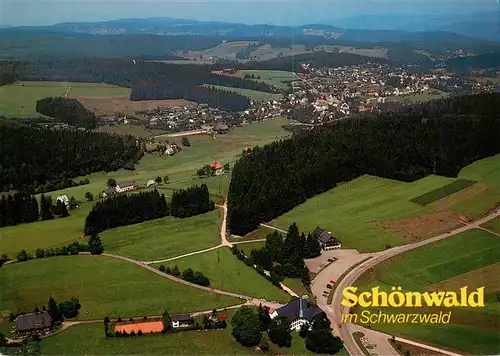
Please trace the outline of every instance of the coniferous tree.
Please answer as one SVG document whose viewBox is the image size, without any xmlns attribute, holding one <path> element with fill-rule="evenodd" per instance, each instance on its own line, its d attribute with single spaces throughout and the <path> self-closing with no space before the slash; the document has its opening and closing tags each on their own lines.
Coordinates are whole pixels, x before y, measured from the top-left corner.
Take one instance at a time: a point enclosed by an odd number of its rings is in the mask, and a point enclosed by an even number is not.
<svg viewBox="0 0 500 356">
<path fill-rule="evenodd" d="M 50 220 L 54 218 L 54 217 L 51 210 L 51 201 L 43 194 L 41 195 L 40 204 L 40 214 L 41 220 Z"/>
<path fill-rule="evenodd" d="M 269 330 L 269 339 L 274 343 L 281 347 L 290 347 L 292 338 L 291 334 L 290 323 L 287 317 L 279 316 L 272 320 Z"/>
<path fill-rule="evenodd" d="M 102 242 L 100 238 L 97 233 L 98 232 L 93 231 L 89 239 L 88 246 L 89 252 L 93 255 L 97 255 L 101 254 L 104 250 Z"/>
<path fill-rule="evenodd" d="M 63 321 L 63 317 L 56 302 L 53 297 L 50 297 L 48 302 L 48 306 L 47 310 L 48 314 L 49 314 L 54 322 L 61 322 Z"/>
<path fill-rule="evenodd" d="M 69 215 L 69 213 L 67 209 L 66 204 L 58 200 L 57 203 L 57 208 L 59 215 L 60 218 L 68 217 Z"/>
</svg>

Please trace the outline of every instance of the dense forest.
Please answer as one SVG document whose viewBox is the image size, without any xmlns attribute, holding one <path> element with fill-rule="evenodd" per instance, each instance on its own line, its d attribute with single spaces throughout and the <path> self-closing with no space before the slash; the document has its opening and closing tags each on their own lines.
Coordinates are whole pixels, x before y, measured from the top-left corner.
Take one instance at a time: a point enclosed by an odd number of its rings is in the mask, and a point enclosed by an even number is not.
<svg viewBox="0 0 500 356">
<path fill-rule="evenodd" d="M 101 171 L 114 171 L 121 168 L 134 169 L 134 163 L 140 159 L 143 154 L 134 137 L 113 135 L 76 130 L 54 129 L 18 124 L 10 120 L 0 120 L 0 175 L 0 188 L 6 191 L 23 188 L 32 191 L 45 184 L 49 184 L 53 187 L 71 178 Z"/>
<path fill-rule="evenodd" d="M 359 65 L 364 63 L 387 64 L 394 63 L 386 59 L 362 56 L 345 53 L 329 53 L 319 51 L 292 56 L 282 57 L 263 61 L 237 65 L 237 67 L 241 69 L 268 70 L 275 70 L 299 72 L 303 71 L 300 64 L 305 63 L 309 63 L 313 67 L 317 68 L 326 67 L 335 67 L 353 65 Z"/>
<path fill-rule="evenodd" d="M 238 161 L 233 168 L 228 198 L 229 205 L 228 225 L 232 234 L 243 235 L 257 228 L 259 223 L 269 221 L 286 212 L 310 198 L 334 187 L 339 183 L 351 180 L 364 174 L 410 182 L 432 174 L 454 177 L 461 168 L 477 160 L 500 152 L 500 93 L 486 93 L 477 95 L 444 99 L 411 106 L 401 106 L 398 110 L 382 113 L 373 113 L 338 122 L 296 135 L 290 139 L 271 143 L 263 147 L 257 147 Z"/>
<path fill-rule="evenodd" d="M 13 58 L 43 59 L 54 58 L 71 58 L 76 59 L 84 57 L 99 58 L 114 58 L 142 60 L 168 60 L 183 59 L 174 53 L 175 51 L 190 50 L 204 50 L 219 45 L 222 37 L 210 36 L 166 36 L 144 35 L 93 35 L 45 33 L 5 29 L 0 31 L 0 57 Z"/>
<path fill-rule="evenodd" d="M 86 218 L 84 230 L 85 235 L 90 235 L 93 233 L 98 233 L 111 228 L 136 224 L 145 221 L 160 218 L 168 215 L 168 206 L 164 194 L 160 194 L 156 189 L 149 192 L 142 192 L 134 194 L 124 194 L 110 197 L 100 202 L 97 202 Z"/>
<path fill-rule="evenodd" d="M 187 189 L 186 190 L 182 189 L 174 192 L 172 195 L 170 207 L 170 214 L 176 217 L 183 218 L 205 213 L 214 209 L 214 203 L 210 199 L 208 187 L 205 183 L 200 186 L 194 186 Z"/>
<path fill-rule="evenodd" d="M 231 111 L 239 111 L 247 109 L 250 105 L 250 99 L 234 92 L 219 90 L 209 87 L 205 87 L 193 85 L 188 85 L 177 82 L 173 82 L 170 78 L 162 77 L 153 78 L 141 79 L 136 81 L 132 87 L 131 100 L 146 100 L 169 99 L 183 99 L 200 103 L 204 103 L 222 110 Z"/>
<path fill-rule="evenodd" d="M 210 200 L 208 188 L 204 183 L 200 186 L 193 186 L 185 190 L 181 189 L 174 192 L 172 196 L 171 204 L 167 204 L 164 194 L 160 194 L 156 189 L 148 192 L 142 192 L 131 194 L 123 194 L 111 196 L 95 204 L 92 210 L 87 216 L 84 229 L 85 235 L 90 235 L 92 232 L 99 233 L 105 230 L 120 226 L 130 225 L 171 215 L 176 217 L 183 218 L 201 214 L 214 209 L 214 203 Z"/>
<path fill-rule="evenodd" d="M 49 97 L 38 100 L 36 106 L 36 111 L 42 114 L 56 119 L 61 122 L 63 122 L 75 127 L 80 127 L 88 129 L 95 129 L 98 122 L 94 114 L 85 108 L 78 100 L 69 98 L 57 97 Z"/>
<path fill-rule="evenodd" d="M 18 192 L 14 195 L 2 196 L 0 202 L 0 227 L 16 225 L 22 223 L 36 222 L 39 218 L 39 207 L 36 198 L 28 194 Z"/>
<path fill-rule="evenodd" d="M 243 251 L 238 249 L 237 246 L 233 246 L 231 250 L 239 259 L 244 260 L 247 265 L 251 266 L 255 265 L 257 270 L 260 274 L 265 275 L 264 271 L 269 271 L 269 278 L 273 284 L 278 286 L 286 277 L 295 278 L 300 278 L 303 284 L 310 285 L 309 271 L 304 263 L 304 259 L 318 257 L 321 253 L 321 248 L 316 237 L 309 233 L 306 237 L 305 233 L 300 234 L 297 225 L 293 222 L 285 236 L 276 231 L 267 235 L 265 246 L 259 249 L 252 249 L 250 256 L 245 256 Z"/>
<path fill-rule="evenodd" d="M 131 60 L 107 60 L 84 58 L 78 59 L 36 60 L 17 62 L 12 62 L 9 67 L 5 66 L 3 73 L 10 76 L 14 75 L 21 80 L 46 81 L 61 81 L 106 83 L 132 88 L 130 100 L 177 99 L 183 99 L 206 103 L 214 107 L 218 107 L 224 110 L 241 110 L 249 107 L 249 100 L 245 97 L 235 93 L 200 86 L 205 84 L 247 89 L 276 93 L 276 89 L 262 82 L 219 75 L 212 72 L 220 66 L 198 65 L 182 65 L 166 63 L 138 61 L 135 65 Z"/>
</svg>

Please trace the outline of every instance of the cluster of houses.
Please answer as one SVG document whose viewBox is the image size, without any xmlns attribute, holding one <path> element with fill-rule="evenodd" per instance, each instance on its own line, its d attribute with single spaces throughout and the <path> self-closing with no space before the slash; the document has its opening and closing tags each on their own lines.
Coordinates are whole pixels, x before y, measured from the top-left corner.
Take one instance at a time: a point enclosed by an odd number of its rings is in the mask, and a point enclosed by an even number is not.
<svg viewBox="0 0 500 356">
<path fill-rule="evenodd" d="M 221 130 L 220 125 L 226 125 L 233 122 L 235 117 L 235 113 L 226 112 L 217 108 L 213 108 L 206 104 L 200 104 L 196 105 L 188 105 L 183 107 L 161 108 L 136 113 L 146 118 L 148 122 L 145 126 L 151 129 L 163 129 L 169 131 L 176 132 L 210 128 L 216 131 L 224 131 L 229 129 L 227 128 Z"/>
</svg>

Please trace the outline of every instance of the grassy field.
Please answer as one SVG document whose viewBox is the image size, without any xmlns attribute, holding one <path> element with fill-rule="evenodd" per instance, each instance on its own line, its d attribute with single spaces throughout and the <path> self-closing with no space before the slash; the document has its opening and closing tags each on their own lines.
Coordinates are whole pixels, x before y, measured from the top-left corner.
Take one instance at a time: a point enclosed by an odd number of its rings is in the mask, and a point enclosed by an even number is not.
<svg viewBox="0 0 500 356">
<path fill-rule="evenodd" d="M 453 210 L 458 211 L 466 215 L 470 218 L 475 219 L 484 215 L 499 205 L 500 201 L 500 154 L 495 156 L 480 160 L 462 169 L 457 178 L 473 180 L 486 184 L 487 189 L 476 195 L 467 198 L 457 202 L 452 207 Z"/>
<path fill-rule="evenodd" d="M 500 349 L 500 325 L 499 320 L 500 312 L 499 303 L 493 296 L 499 286 L 497 279 L 500 272 L 500 256 L 498 252 L 500 241 L 498 237 L 481 230 L 472 230 L 406 253 L 383 263 L 360 279 L 357 284 L 363 290 L 377 286 L 384 290 L 390 291 L 391 286 L 402 286 L 405 291 L 448 290 L 456 290 L 463 286 L 478 287 L 471 278 L 470 273 L 494 265 L 497 273 L 489 273 L 491 280 L 482 280 L 486 296 L 486 308 L 452 308 L 451 324 L 447 325 L 389 324 L 372 324 L 372 328 L 394 334 L 400 335 L 475 354 L 497 354 Z M 454 288 L 436 285 L 450 280 L 455 280 Z M 469 336 L 467 344 L 461 340 L 466 332 Z M 463 277 L 461 283 L 455 279 Z M 437 336 L 444 333 L 447 337 Z M 437 311 L 430 309 L 426 311 Z"/>
<path fill-rule="evenodd" d="M 274 100 L 279 98 L 281 94 L 277 94 L 252 90 L 248 89 L 237 88 L 215 85 L 203 85 L 205 86 L 224 91 L 228 91 L 237 93 L 247 97 L 251 100 L 259 101 Z"/>
<path fill-rule="evenodd" d="M 467 180 L 463 179 L 459 179 L 449 184 L 432 191 L 426 193 L 422 195 L 415 198 L 411 199 L 411 201 L 417 204 L 424 206 L 438 200 L 455 193 L 464 189 L 478 182 L 475 181 Z"/>
<path fill-rule="evenodd" d="M 310 199 L 269 223 L 271 225 L 286 230 L 295 220 L 301 232 L 311 232 L 319 225 L 341 240 L 344 248 L 355 248 L 363 252 L 382 250 L 388 244 L 393 246 L 406 243 L 405 239 L 397 236 L 391 232 L 377 227 L 376 223 L 380 221 L 398 219 L 434 213 L 432 210 L 410 202 L 409 200 L 424 193 L 438 188 L 450 183 L 453 179 L 436 176 L 430 176 L 415 182 L 407 183 L 370 176 L 363 176 L 350 182 L 346 183 Z"/>
<path fill-rule="evenodd" d="M 363 252 L 383 250 L 386 245 L 399 245 L 409 242 L 408 238 L 394 230 L 380 228 L 381 221 L 395 221 L 399 219 L 435 215 L 435 227 L 439 228 L 439 216 L 435 214 L 444 206 L 453 214 L 463 214 L 474 220 L 485 215 L 500 203 L 500 154 L 476 162 L 462 169 L 457 179 L 431 175 L 415 182 L 407 183 L 370 176 L 363 176 L 334 188 L 310 199 L 269 223 L 271 225 L 286 230 L 295 221 L 301 231 L 311 232 L 318 224 L 339 238 L 345 248 L 354 248 Z M 425 198 L 425 202 L 436 199 L 441 195 L 447 195 L 443 200 L 449 199 L 448 203 L 438 200 L 425 207 L 411 202 Z M 467 180 L 480 182 L 452 195 L 448 195 L 450 190 L 455 190 L 469 184 Z M 461 195 L 465 190 L 476 187 L 484 190 L 466 192 L 467 194 Z"/>
<path fill-rule="evenodd" d="M 211 287 L 246 295 L 254 297 L 258 297 L 266 299 L 287 302 L 290 298 L 290 296 L 273 285 L 265 278 L 236 258 L 227 247 L 219 249 L 169 262 L 163 263 L 163 265 L 172 267 L 176 264 L 181 271 L 190 268 L 196 271 L 202 272 L 210 281 Z M 153 266 L 158 268 L 162 263 Z"/>
<path fill-rule="evenodd" d="M 389 97 L 387 98 L 387 102 L 393 102 L 407 104 L 411 104 L 415 103 L 426 102 L 432 100 L 440 99 L 448 97 L 448 94 L 444 92 L 432 89 L 428 92 L 397 96 Z"/>
<path fill-rule="evenodd" d="M 292 81 L 296 80 L 295 74 L 293 72 L 270 70 L 242 70 L 241 72 L 244 77 L 245 74 L 259 76 L 261 79 L 255 79 L 256 81 L 260 81 L 264 82 L 269 85 L 273 85 L 282 87 L 286 87 L 285 82 Z"/>
<path fill-rule="evenodd" d="M 101 324 L 79 325 L 72 327 L 57 335 L 44 339 L 41 343 L 41 354 L 46 355 L 59 355 L 63 354 L 80 355 L 203 355 L 262 355 L 262 353 L 240 345 L 231 334 L 231 326 L 224 330 L 207 331 L 203 332 L 195 331 L 170 334 L 147 335 L 139 337 L 125 339 L 121 338 L 105 339 Z M 304 340 L 299 337 L 298 333 L 292 332 L 292 346 L 288 348 L 280 348 L 271 343 L 268 355 L 314 355 L 306 349 Z M 338 355 L 347 355 L 343 349 Z"/>
<path fill-rule="evenodd" d="M 174 189 L 185 188 L 195 184 L 207 183 L 211 194 L 226 195 L 229 185 L 229 175 L 224 175 L 201 179 L 192 179 L 197 169 L 216 160 L 223 164 L 227 162 L 234 161 L 244 148 L 264 144 L 290 135 L 280 127 L 288 121 L 284 119 L 274 119 L 258 123 L 250 124 L 233 130 L 227 135 L 218 136 L 216 140 L 204 135 L 190 137 L 191 147 L 184 147 L 182 151 L 175 156 L 167 158 L 152 155 L 148 155 L 142 158 L 135 171 L 120 170 L 115 172 L 103 173 L 96 173 L 83 177 L 77 177 L 76 181 L 86 178 L 90 179 L 90 184 L 55 191 L 46 194 L 54 198 L 60 195 L 74 196 L 77 201 L 85 201 L 84 194 L 89 191 L 97 197 L 106 187 L 106 182 L 110 177 L 118 181 L 136 180 L 139 185 L 144 185 L 150 178 L 169 176 L 169 183 L 160 185 L 158 189 L 168 197 Z M 5 253 L 13 258 L 22 248 L 33 252 L 37 247 L 44 248 L 62 245 L 78 239 L 83 229 L 85 219 L 92 207 L 92 203 L 80 204 L 79 208 L 70 212 L 71 216 L 67 218 L 0 228 L 0 253 Z M 127 250 L 126 245 L 119 245 L 124 241 L 114 236 L 115 248 Z M 166 246 L 164 252 L 175 251 L 176 247 L 170 250 Z M 180 144 L 180 138 L 169 139 Z M 134 249 L 130 245 L 129 252 Z M 106 241 L 105 248 L 109 248 Z"/>
<path fill-rule="evenodd" d="M 58 302 L 76 296 L 82 305 L 78 319 L 93 319 L 106 317 L 123 317 L 149 315 L 160 315 L 165 309 L 171 313 L 192 312 L 239 304 L 241 300 L 231 297 L 219 296 L 173 282 L 127 262 L 101 256 L 72 256 L 70 257 L 56 257 L 3 266 L 0 284 L 2 295 L 0 302 L 0 310 L 8 309 L 15 312 L 21 310 L 30 311 L 37 306 L 41 308 L 52 294 Z"/>
<path fill-rule="evenodd" d="M 193 217 L 182 219 L 171 218 L 171 217 L 153 220 L 133 225 L 115 228 L 101 233 L 101 238 L 107 251 L 140 260 L 150 260 L 174 257 L 180 255 L 210 247 L 215 246 L 220 242 L 219 233 L 220 226 L 219 211 L 216 209 L 215 211 Z"/>
<path fill-rule="evenodd" d="M 43 98 L 52 96 L 54 97 L 63 96 L 67 93 L 69 97 L 84 96 L 98 96 L 103 97 L 117 95 L 130 95 L 130 89 L 102 83 L 44 82 L 17 82 L 11 85 L 7 85 L 0 87 L 0 116 L 40 116 L 36 111 L 36 101 Z"/>
<path fill-rule="evenodd" d="M 246 255 L 249 255 L 253 249 L 260 249 L 264 247 L 265 246 L 265 242 L 253 242 L 251 243 L 237 244 L 238 249 L 243 250 Z"/>
<path fill-rule="evenodd" d="M 483 226 L 487 227 L 486 228 L 498 233 L 500 233 L 500 217 L 495 218 L 497 219 L 492 220 Z"/>
<path fill-rule="evenodd" d="M 19 251 L 23 249 L 33 252 L 38 248 L 44 248 L 55 247 L 67 244 L 78 239 L 83 231 L 85 219 L 91 208 L 91 204 L 82 204 L 78 209 L 70 211 L 70 216 L 66 218 L 32 223 L 0 228 L 0 254 L 6 254 L 13 259 Z M 50 195 L 55 199 L 56 195 Z"/>
</svg>

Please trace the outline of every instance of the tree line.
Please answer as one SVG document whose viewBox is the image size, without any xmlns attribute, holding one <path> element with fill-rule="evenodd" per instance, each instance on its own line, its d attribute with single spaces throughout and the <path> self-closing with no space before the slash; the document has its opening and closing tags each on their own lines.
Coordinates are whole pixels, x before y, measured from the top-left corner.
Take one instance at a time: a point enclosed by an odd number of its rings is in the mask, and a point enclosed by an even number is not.
<svg viewBox="0 0 500 356">
<path fill-rule="evenodd" d="M 64 218 L 69 216 L 68 208 L 73 208 L 75 203 L 73 197 L 73 203 L 68 206 L 60 200 L 53 202 L 50 196 L 41 195 L 40 202 L 40 208 L 36 198 L 25 192 L 21 191 L 13 194 L 3 195 L 0 201 L 0 227 L 17 225 L 18 224 L 35 222 L 39 220 L 52 220 L 56 214 L 60 218 Z"/>
<path fill-rule="evenodd" d="M 164 265 L 160 265 L 159 268 L 160 271 L 176 277 L 180 277 L 184 280 L 189 282 L 203 286 L 209 286 L 210 282 L 208 278 L 204 276 L 202 272 L 192 270 L 190 267 L 186 269 L 181 273 L 177 265 L 171 268 L 169 266 L 165 267 Z"/>
<path fill-rule="evenodd" d="M 190 100 L 208 104 L 211 106 L 230 111 L 239 111 L 249 107 L 249 99 L 233 92 L 204 87 L 202 85 L 216 85 L 275 93 L 276 89 L 265 83 L 239 78 L 218 75 L 212 72 L 220 68 L 216 65 L 185 65 L 166 63 L 139 61 L 135 63 L 129 60 L 118 60 L 82 58 L 80 59 L 39 60 L 27 60 L 16 62 L 16 77 L 21 80 L 44 81 L 55 81 L 107 83 L 131 88 L 130 100 L 181 99 Z"/>
<path fill-rule="evenodd" d="M 97 128 L 98 121 L 94 114 L 88 110 L 76 99 L 59 97 L 49 97 L 38 100 L 36 106 L 36 111 L 44 115 L 54 118 L 59 121 L 63 122 L 75 127 L 80 127 L 88 129 L 93 129 Z"/>
<path fill-rule="evenodd" d="M 21 124 L 10 121 L 3 122 L 0 118 L 0 139 L 2 150 L 0 157 L 0 188 L 6 191 L 17 189 L 24 189 L 32 193 L 43 184 L 46 192 L 50 187 L 55 187 L 57 183 L 71 178 L 101 171 L 113 171 L 123 168 L 134 169 L 134 164 L 142 157 L 143 153 L 133 136 L 122 136 L 76 130 L 59 130 Z"/>
<path fill-rule="evenodd" d="M 228 225 L 232 234 L 243 235 L 257 228 L 261 222 L 270 221 L 310 198 L 334 187 L 341 182 L 349 181 L 363 174 L 367 174 L 409 182 L 434 174 L 452 177 L 456 176 L 461 168 L 480 159 L 500 153 L 500 93 L 485 93 L 470 96 L 448 98 L 410 106 L 402 106 L 393 111 L 380 113 L 369 113 L 320 127 L 308 132 L 300 133 L 289 139 L 271 143 L 263 147 L 257 147 L 237 161 L 233 168 L 228 197 Z"/>
<path fill-rule="evenodd" d="M 152 191 L 129 194 L 123 194 L 109 197 L 102 201 L 96 203 L 86 218 L 84 230 L 84 235 L 89 235 L 95 232 L 99 233 L 105 230 L 121 226 L 125 226 L 139 223 L 145 221 L 160 218 L 168 215 L 168 206 L 164 194 L 160 194 L 156 189 Z"/>
<path fill-rule="evenodd" d="M 182 189 L 174 191 L 170 204 L 168 204 L 164 194 L 160 194 L 155 188 L 153 191 L 130 194 L 121 194 L 111 196 L 102 201 L 97 202 L 89 213 L 86 219 L 84 229 L 84 234 L 89 235 L 93 233 L 99 233 L 105 230 L 121 226 L 125 226 L 160 218 L 169 215 L 181 218 L 202 214 L 206 212 L 214 209 L 214 203 L 210 199 L 208 189 L 205 183 L 200 186 L 194 186 L 187 189 Z"/>
<path fill-rule="evenodd" d="M 97 233 L 92 233 L 89 239 L 88 244 L 80 243 L 78 241 L 74 241 L 67 245 L 60 247 L 42 249 L 44 248 L 37 248 L 34 256 L 29 252 L 23 249 L 16 255 L 16 259 L 18 262 L 22 262 L 30 260 L 34 258 L 39 259 L 43 258 L 47 258 L 55 256 L 60 256 L 77 255 L 81 252 L 89 252 L 93 255 L 98 255 L 103 253 L 104 248 L 101 240 Z M 2 259 L 4 259 L 4 262 L 8 261 L 8 257 L 6 255 L 2 255 Z"/>
<path fill-rule="evenodd" d="M 205 213 L 214 210 L 215 206 L 213 201 L 210 199 L 209 192 L 207 185 L 203 183 L 201 186 L 193 186 L 185 190 L 183 189 L 174 191 L 171 198 L 170 209 L 170 215 L 181 218 L 193 216 Z"/>
</svg>

